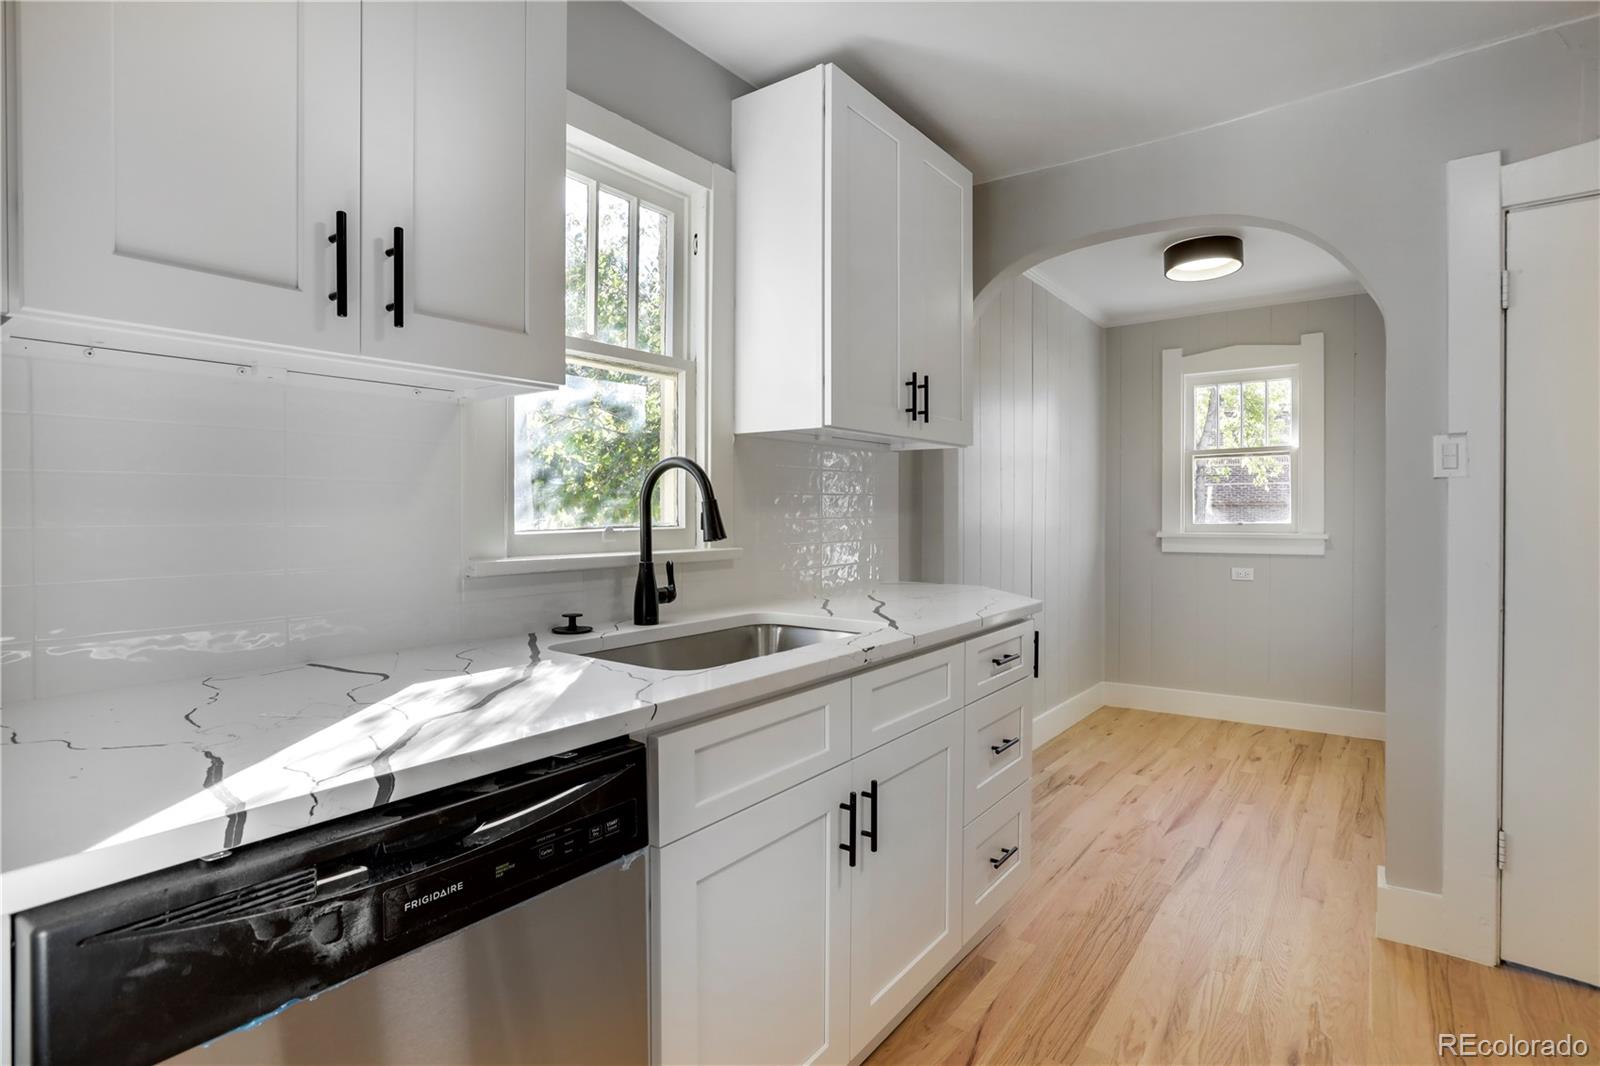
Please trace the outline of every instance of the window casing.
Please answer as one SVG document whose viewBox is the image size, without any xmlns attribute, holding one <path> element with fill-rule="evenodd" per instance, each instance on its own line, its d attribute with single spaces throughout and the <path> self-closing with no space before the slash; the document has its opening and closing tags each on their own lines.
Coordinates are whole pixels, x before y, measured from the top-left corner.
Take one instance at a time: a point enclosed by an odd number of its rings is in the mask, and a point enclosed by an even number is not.
<svg viewBox="0 0 1600 1066">
<path fill-rule="evenodd" d="M 1163 488 L 1161 543 L 1162 551 L 1323 555 L 1326 543 L 1323 503 L 1323 335 L 1305 334 L 1298 345 L 1241 345 L 1186 356 L 1181 349 L 1164 350 L 1162 398 Z"/>
<path fill-rule="evenodd" d="M 507 405 L 511 479 L 507 555 L 514 557 L 630 550 L 637 547 L 637 490 L 644 471 L 665 455 L 701 456 L 701 387 L 691 331 L 691 301 L 705 290 L 691 229 L 705 202 L 686 186 L 674 188 L 629 169 L 625 153 L 606 153 L 589 138 L 586 151 L 569 146 L 567 185 L 567 384 L 562 389 L 519 396 Z M 687 521 L 686 480 L 676 470 L 661 479 L 652 504 L 655 543 L 664 549 L 694 547 L 698 533 Z"/>
</svg>

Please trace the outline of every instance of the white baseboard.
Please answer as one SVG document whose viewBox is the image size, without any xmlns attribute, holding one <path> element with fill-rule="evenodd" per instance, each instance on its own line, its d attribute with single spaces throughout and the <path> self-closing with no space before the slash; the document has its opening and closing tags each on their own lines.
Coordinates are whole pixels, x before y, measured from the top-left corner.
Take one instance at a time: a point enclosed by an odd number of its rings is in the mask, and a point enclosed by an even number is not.
<svg viewBox="0 0 1600 1066">
<path fill-rule="evenodd" d="M 1424 891 L 1388 884 L 1386 876 L 1386 866 L 1377 867 L 1376 934 L 1379 938 L 1465 959 L 1487 965 L 1496 965 L 1500 961 L 1495 945 L 1495 933 L 1492 920 L 1478 921 L 1464 920 L 1444 894 Z"/>
<path fill-rule="evenodd" d="M 1105 682 L 1100 682 L 1092 685 L 1076 695 L 1035 716 L 1033 726 L 1033 742 L 1036 747 L 1053 738 L 1108 702 L 1104 697 Z"/>
<path fill-rule="evenodd" d="M 1107 705 L 1174 714 L 1369 739 L 1384 740 L 1386 733 L 1386 718 L 1383 712 L 1351 708 L 1105 681 L 1101 686 L 1103 702 Z"/>
</svg>

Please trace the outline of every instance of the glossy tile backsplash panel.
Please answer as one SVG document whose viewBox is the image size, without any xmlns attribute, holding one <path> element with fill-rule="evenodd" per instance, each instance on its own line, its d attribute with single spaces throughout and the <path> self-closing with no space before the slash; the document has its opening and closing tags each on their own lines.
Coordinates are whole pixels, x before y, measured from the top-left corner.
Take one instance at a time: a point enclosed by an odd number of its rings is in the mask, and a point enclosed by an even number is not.
<svg viewBox="0 0 1600 1066">
<path fill-rule="evenodd" d="M 294 387 L 232 377 L 11 357 L 0 361 L 0 660 L 6 701 L 184 677 L 200 677 L 457 638 L 477 639 L 550 624 L 562 609 L 615 618 L 630 610 L 633 574 L 629 568 L 476 580 L 462 579 L 462 424 L 457 406 L 395 394 Z M 735 470 L 712 472 L 740 559 L 680 568 L 680 611 L 777 594 L 820 594 L 897 576 L 898 457 L 891 453 L 743 438 L 735 444 Z"/>
</svg>

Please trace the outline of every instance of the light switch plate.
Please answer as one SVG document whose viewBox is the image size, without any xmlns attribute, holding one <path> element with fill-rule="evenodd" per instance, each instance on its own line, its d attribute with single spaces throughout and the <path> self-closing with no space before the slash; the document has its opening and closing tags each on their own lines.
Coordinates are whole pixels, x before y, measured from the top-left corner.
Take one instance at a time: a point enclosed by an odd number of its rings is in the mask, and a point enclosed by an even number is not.
<svg viewBox="0 0 1600 1066">
<path fill-rule="evenodd" d="M 1432 452 L 1433 478 L 1463 477 L 1467 475 L 1468 458 L 1466 432 L 1435 435 L 1432 439 Z"/>
<path fill-rule="evenodd" d="M 1235 581 L 1253 581 L 1254 575 L 1254 567 L 1233 567 L 1231 570 L 1231 579 Z"/>
</svg>

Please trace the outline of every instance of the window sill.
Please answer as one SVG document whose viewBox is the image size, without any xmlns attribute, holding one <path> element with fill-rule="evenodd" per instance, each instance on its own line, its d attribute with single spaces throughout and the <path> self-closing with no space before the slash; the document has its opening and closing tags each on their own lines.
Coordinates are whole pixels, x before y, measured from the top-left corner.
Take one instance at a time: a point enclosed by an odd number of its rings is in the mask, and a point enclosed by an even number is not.
<svg viewBox="0 0 1600 1066">
<path fill-rule="evenodd" d="M 524 574 L 632 567 L 638 564 L 638 550 L 558 554 L 540 556 L 471 559 L 466 565 L 464 574 L 469 578 L 482 578 Z M 672 561 L 676 563 L 702 563 L 732 560 L 743 554 L 741 547 L 707 547 L 703 548 L 656 550 L 653 554 L 657 562 Z"/>
<path fill-rule="evenodd" d="M 1321 556 L 1325 554 L 1328 534 L 1298 533 L 1183 533 L 1160 532 L 1157 536 L 1163 553 L 1194 553 L 1244 555 L 1280 555 Z"/>
</svg>

